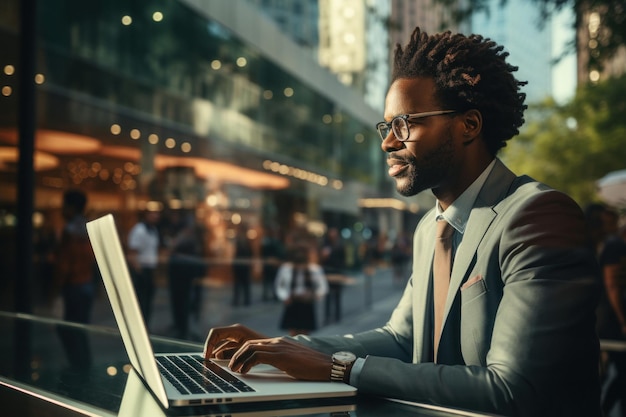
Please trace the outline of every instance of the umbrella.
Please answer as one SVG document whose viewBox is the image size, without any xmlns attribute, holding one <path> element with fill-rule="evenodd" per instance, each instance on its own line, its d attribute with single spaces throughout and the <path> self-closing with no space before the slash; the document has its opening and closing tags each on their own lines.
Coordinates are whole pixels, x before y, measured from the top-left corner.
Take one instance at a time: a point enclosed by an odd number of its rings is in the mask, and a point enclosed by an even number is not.
<svg viewBox="0 0 626 417">
<path fill-rule="evenodd" d="M 610 172 L 596 182 L 600 198 L 606 203 L 616 208 L 626 208 L 626 169 Z"/>
</svg>

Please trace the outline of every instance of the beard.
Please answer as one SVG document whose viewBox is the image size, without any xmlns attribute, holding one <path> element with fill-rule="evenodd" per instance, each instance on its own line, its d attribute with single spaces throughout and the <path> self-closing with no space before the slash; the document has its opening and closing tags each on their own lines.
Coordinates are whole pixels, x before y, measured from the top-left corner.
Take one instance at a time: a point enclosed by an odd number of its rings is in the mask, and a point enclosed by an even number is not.
<svg viewBox="0 0 626 417">
<path fill-rule="evenodd" d="M 408 166 L 407 170 L 400 176 L 396 178 L 396 182 L 397 191 L 402 195 L 407 197 L 415 195 L 428 189 L 437 188 L 440 184 L 448 175 L 450 171 L 454 152 L 454 143 L 451 135 L 447 135 L 449 136 L 436 148 L 427 153 L 422 154 L 418 157 L 413 155 L 403 158 Z"/>
</svg>

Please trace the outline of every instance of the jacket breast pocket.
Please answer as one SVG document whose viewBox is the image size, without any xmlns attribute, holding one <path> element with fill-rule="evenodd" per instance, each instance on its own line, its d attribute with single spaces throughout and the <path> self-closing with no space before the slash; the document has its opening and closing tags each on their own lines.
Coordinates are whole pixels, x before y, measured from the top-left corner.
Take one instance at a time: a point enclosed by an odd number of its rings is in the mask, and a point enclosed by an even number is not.
<svg viewBox="0 0 626 417">
<path fill-rule="evenodd" d="M 461 287 L 461 291 L 462 303 L 464 305 L 470 302 L 477 297 L 481 296 L 483 294 L 487 291 L 485 281 L 482 275 L 477 275 L 467 280 Z"/>
<path fill-rule="evenodd" d="M 461 288 L 461 347 L 464 360 L 467 365 L 476 365 L 485 366 L 490 337 L 485 333 L 490 330 L 485 328 L 485 323 L 489 322 L 487 315 L 487 287 L 482 275 L 478 275 L 469 279 Z"/>
</svg>

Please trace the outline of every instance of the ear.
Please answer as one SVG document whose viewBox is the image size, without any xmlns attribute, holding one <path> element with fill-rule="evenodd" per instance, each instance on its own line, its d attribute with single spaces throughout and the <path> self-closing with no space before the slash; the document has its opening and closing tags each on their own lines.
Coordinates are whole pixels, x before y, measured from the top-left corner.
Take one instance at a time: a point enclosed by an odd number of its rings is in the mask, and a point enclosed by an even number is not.
<svg viewBox="0 0 626 417">
<path fill-rule="evenodd" d="M 482 115 L 479 111 L 475 109 L 471 109 L 463 113 L 460 117 L 461 122 L 463 131 L 462 134 L 464 139 L 463 144 L 468 145 L 474 141 L 482 132 Z"/>
</svg>

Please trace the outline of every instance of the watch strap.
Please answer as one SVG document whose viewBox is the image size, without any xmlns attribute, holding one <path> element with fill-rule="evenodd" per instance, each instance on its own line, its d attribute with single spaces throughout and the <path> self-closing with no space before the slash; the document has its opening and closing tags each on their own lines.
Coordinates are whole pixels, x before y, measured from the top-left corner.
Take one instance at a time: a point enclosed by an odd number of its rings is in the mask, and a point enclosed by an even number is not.
<svg viewBox="0 0 626 417">
<path fill-rule="evenodd" d="M 349 352 L 337 352 L 332 357 L 332 364 L 331 368 L 330 377 L 331 381 L 335 381 L 340 382 L 349 383 L 350 372 L 352 367 L 354 363 L 357 358 L 353 353 Z"/>
<path fill-rule="evenodd" d="M 348 367 L 349 366 L 345 364 L 341 364 L 334 362 L 333 362 L 331 370 L 331 381 L 344 382 L 345 382 L 346 371 Z"/>
</svg>

